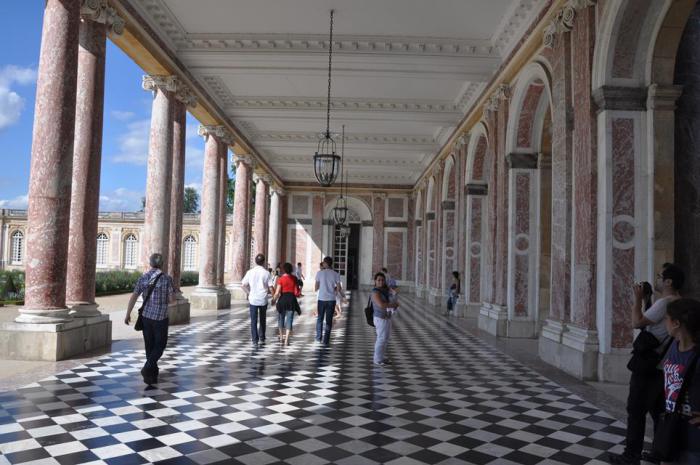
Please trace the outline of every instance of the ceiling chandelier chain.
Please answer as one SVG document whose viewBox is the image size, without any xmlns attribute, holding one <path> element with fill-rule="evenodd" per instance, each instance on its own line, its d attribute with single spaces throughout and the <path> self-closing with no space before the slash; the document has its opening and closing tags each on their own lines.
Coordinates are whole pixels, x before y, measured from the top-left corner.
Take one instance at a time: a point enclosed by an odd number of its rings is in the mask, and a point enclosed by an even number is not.
<svg viewBox="0 0 700 465">
<path fill-rule="evenodd" d="M 341 146 L 341 156 L 340 160 L 341 172 L 341 176 L 340 195 L 336 202 L 336 206 L 332 209 L 334 224 L 342 229 L 346 225 L 348 211 L 347 202 L 343 195 L 343 181 L 345 169 L 344 168 L 344 153 L 345 125 L 342 125 Z"/>
<path fill-rule="evenodd" d="M 326 120 L 326 129 L 318 143 L 317 151 L 314 156 L 314 173 L 320 185 L 324 187 L 330 187 L 335 181 L 338 176 L 340 162 L 340 158 L 336 152 L 336 143 L 331 136 L 330 127 L 331 95 L 332 71 L 332 65 L 334 10 L 330 10 L 330 32 L 328 46 L 329 50 L 328 69 L 328 78 Z"/>
</svg>

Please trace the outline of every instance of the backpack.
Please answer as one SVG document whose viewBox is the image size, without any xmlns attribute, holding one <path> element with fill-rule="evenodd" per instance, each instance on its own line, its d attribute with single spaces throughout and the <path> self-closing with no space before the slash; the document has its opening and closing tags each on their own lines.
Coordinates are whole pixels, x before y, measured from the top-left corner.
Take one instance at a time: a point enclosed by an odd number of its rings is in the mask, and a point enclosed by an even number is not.
<svg viewBox="0 0 700 465">
<path fill-rule="evenodd" d="M 371 295 L 370 295 L 367 306 L 365 307 L 364 311 L 366 319 L 368 325 L 374 327 L 373 316 L 374 311 L 371 298 Z"/>
</svg>

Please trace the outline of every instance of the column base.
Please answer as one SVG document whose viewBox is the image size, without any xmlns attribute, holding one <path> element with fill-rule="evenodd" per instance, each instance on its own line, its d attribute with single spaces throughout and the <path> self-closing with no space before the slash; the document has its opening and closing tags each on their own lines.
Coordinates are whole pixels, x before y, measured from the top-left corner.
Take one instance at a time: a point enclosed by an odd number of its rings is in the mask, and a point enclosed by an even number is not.
<svg viewBox="0 0 700 465">
<path fill-rule="evenodd" d="M 247 302 L 248 297 L 246 293 L 242 288 L 241 282 L 233 282 L 235 283 L 227 284 L 226 288 L 230 294 L 230 298 L 233 303 L 235 301 L 240 302 Z"/>
<path fill-rule="evenodd" d="M 70 311 L 70 315 L 74 318 L 81 318 L 92 317 L 101 315 L 101 313 L 98 309 L 99 305 L 93 302 L 70 302 L 66 304 Z"/>
<path fill-rule="evenodd" d="M 189 323 L 190 319 L 190 303 L 180 292 L 176 296 L 176 302 L 169 305 L 168 309 L 169 325 L 179 325 Z"/>
<path fill-rule="evenodd" d="M 70 322 L 73 318 L 70 314 L 70 309 L 66 307 L 67 308 L 45 309 L 30 309 L 20 308 L 19 315 L 15 320 L 15 322 L 25 324 L 57 324 Z"/>
<path fill-rule="evenodd" d="M 502 337 L 507 335 L 507 311 L 505 307 L 500 305 L 484 302 L 479 309 L 478 324 L 479 329 L 497 337 Z"/>
<path fill-rule="evenodd" d="M 629 382 L 630 376 L 630 372 L 627 368 L 627 364 L 631 356 L 631 348 L 613 348 L 610 353 L 602 353 L 598 354 L 598 380 L 604 382 L 620 383 L 624 384 Z"/>
<path fill-rule="evenodd" d="M 193 310 L 216 310 L 229 308 L 231 303 L 231 294 L 227 289 L 218 287 L 197 287 L 190 296 L 190 305 Z"/>
<path fill-rule="evenodd" d="M 421 286 L 416 286 L 415 289 L 415 296 L 418 298 L 425 298 L 426 294 L 426 290 L 425 287 Z"/>
<path fill-rule="evenodd" d="M 51 324 L 44 323 L 40 324 L 10 322 L 0 324 L 0 358 L 19 360 L 55 361 L 63 360 L 103 348 L 107 348 L 112 343 L 112 323 L 107 315 L 80 318 L 67 322 Z"/>
<path fill-rule="evenodd" d="M 542 329 L 538 350 L 540 358 L 547 363 L 579 379 L 586 380 L 599 380 L 598 357 L 598 338 L 596 331 L 583 329 L 572 325 L 566 325 L 548 319 Z"/>
</svg>

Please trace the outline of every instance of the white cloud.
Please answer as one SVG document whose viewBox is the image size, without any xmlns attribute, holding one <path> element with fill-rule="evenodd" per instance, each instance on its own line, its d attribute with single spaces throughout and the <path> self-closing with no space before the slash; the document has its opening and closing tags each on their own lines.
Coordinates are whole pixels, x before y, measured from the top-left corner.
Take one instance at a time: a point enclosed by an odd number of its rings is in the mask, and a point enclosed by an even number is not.
<svg viewBox="0 0 700 465">
<path fill-rule="evenodd" d="M 33 83 L 36 79 L 36 70 L 29 68 L 24 68 L 13 65 L 9 65 L 0 69 L 0 130 L 12 125 L 18 121 L 25 106 L 25 99 L 11 89 L 14 84 L 25 85 Z"/>
<path fill-rule="evenodd" d="M 132 119 L 136 116 L 134 112 L 126 111 L 112 110 L 110 113 L 113 118 L 119 121 L 127 121 Z"/>
<path fill-rule="evenodd" d="M 99 205 L 99 210 L 105 212 L 111 211 L 116 212 L 126 211 L 127 212 L 140 211 L 142 207 L 142 199 L 145 195 L 145 193 L 140 191 L 134 191 L 123 188 L 117 188 L 114 191 L 100 194 Z"/>
<path fill-rule="evenodd" d="M 0 208 L 13 209 L 26 209 L 28 205 L 28 195 L 24 194 L 26 195 L 21 195 L 14 198 L 6 200 L 0 199 Z"/>
<path fill-rule="evenodd" d="M 146 119 L 128 123 L 126 127 L 126 132 L 120 135 L 117 142 L 119 149 L 119 153 L 112 157 L 113 161 L 117 163 L 123 163 L 143 166 L 147 164 L 149 135 L 150 127 L 150 120 Z"/>
</svg>

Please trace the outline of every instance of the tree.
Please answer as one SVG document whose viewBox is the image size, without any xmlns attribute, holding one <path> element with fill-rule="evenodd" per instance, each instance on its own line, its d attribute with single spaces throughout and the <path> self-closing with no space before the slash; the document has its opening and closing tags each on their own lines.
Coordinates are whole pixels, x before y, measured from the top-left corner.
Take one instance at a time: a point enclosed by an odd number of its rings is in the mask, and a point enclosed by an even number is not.
<svg viewBox="0 0 700 465">
<path fill-rule="evenodd" d="M 146 202 L 146 198 L 144 195 L 141 199 L 141 208 L 140 212 L 144 212 L 145 210 Z"/>
<path fill-rule="evenodd" d="M 232 178 L 230 177 L 227 184 L 228 188 L 227 197 L 227 213 L 232 214 L 233 210 L 235 191 L 235 177 Z"/>
<path fill-rule="evenodd" d="M 199 195 L 194 187 L 185 187 L 184 194 L 184 205 L 183 209 L 184 213 L 197 213 L 199 206 Z"/>
</svg>

